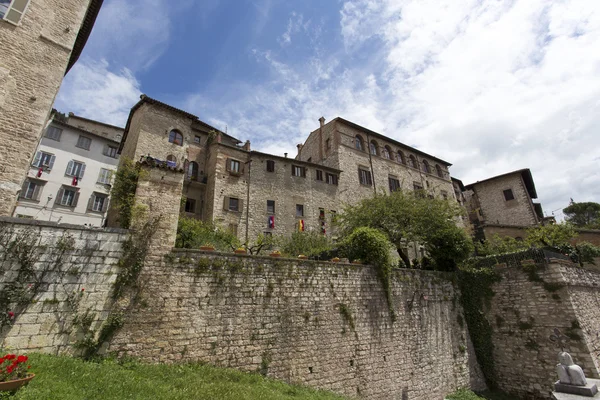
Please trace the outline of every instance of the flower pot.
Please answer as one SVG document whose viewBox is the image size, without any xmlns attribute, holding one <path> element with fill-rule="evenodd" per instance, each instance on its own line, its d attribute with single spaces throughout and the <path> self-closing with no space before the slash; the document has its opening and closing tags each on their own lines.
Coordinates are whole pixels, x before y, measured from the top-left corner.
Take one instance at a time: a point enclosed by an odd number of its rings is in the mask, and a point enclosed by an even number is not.
<svg viewBox="0 0 600 400">
<path fill-rule="evenodd" d="M 235 254 L 247 254 L 247 251 L 244 249 L 236 249 L 235 252 Z"/>
<path fill-rule="evenodd" d="M 25 378 L 10 381 L 4 382 L 0 382 L 0 391 L 14 391 L 18 389 L 22 386 L 26 384 L 35 377 L 35 374 L 31 374 Z"/>
<path fill-rule="evenodd" d="M 336 257 L 334 258 L 333 258 L 329 261 L 334 262 L 339 262 L 340 260 L 340 258 Z"/>
<path fill-rule="evenodd" d="M 216 249 L 212 246 L 202 246 L 201 245 L 200 250 L 207 251 L 213 251 Z"/>
<path fill-rule="evenodd" d="M 305 255 L 298 255 L 298 257 L 296 258 L 303 260 L 307 259 L 309 258 Z"/>
<path fill-rule="evenodd" d="M 270 253 L 270 257 L 281 257 L 281 254 L 279 253 Z"/>
</svg>

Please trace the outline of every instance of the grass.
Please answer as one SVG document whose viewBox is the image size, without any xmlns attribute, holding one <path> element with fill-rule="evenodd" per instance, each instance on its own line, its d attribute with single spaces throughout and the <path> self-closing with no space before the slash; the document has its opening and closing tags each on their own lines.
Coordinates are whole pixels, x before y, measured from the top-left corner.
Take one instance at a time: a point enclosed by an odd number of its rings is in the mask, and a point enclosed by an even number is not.
<svg viewBox="0 0 600 400">
<path fill-rule="evenodd" d="M 487 391 L 482 393 L 477 394 L 467 389 L 461 389 L 451 394 L 446 396 L 445 399 L 450 400 L 515 400 L 515 396 L 510 396 L 506 394 L 497 392 L 491 392 Z"/>
<path fill-rule="evenodd" d="M 222 369 L 200 364 L 170 365 L 153 365 L 132 361 L 118 362 L 114 360 L 105 360 L 97 362 L 87 362 L 80 359 L 39 354 L 29 354 L 31 371 L 37 375 L 28 385 L 12 395 L 0 391 L 0 400 L 74 400 L 147 399 L 186 400 L 192 399 L 231 400 L 257 399 L 264 400 L 343 400 L 344 398 L 328 392 L 315 390 L 264 378 L 258 374 L 241 372 L 228 369 Z"/>
</svg>

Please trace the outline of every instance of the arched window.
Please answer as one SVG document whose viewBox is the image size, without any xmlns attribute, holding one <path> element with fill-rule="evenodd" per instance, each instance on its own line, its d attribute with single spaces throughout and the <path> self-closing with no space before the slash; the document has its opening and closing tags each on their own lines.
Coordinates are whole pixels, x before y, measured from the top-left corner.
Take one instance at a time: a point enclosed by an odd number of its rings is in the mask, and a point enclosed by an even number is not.
<svg viewBox="0 0 600 400">
<path fill-rule="evenodd" d="M 428 162 L 425 160 L 424 159 L 422 163 L 423 165 L 423 171 L 427 173 L 431 173 L 431 169 Z"/>
<path fill-rule="evenodd" d="M 441 167 L 439 166 L 441 165 L 436 164 L 435 169 L 436 167 L 436 172 L 438 176 L 443 178 L 444 174 L 443 176 L 443 171 Z"/>
<path fill-rule="evenodd" d="M 390 147 L 386 145 L 383 149 L 383 157 L 387 159 L 391 159 L 391 154 L 392 152 Z"/>
<path fill-rule="evenodd" d="M 397 154 L 397 162 L 402 164 L 406 164 L 406 160 L 403 152 L 399 150 Z"/>
<path fill-rule="evenodd" d="M 355 140 L 355 147 L 357 150 L 364 151 L 364 143 L 362 138 L 360 135 L 356 135 Z"/>
<path fill-rule="evenodd" d="M 374 140 L 373 139 L 370 143 L 370 153 L 373 155 L 378 155 L 378 146 L 376 141 Z"/>
<path fill-rule="evenodd" d="M 198 176 L 198 164 L 195 162 L 193 161 L 188 164 L 187 175 L 189 179 L 193 180 L 197 180 Z"/>
<path fill-rule="evenodd" d="M 409 158 L 409 166 L 413 167 L 414 168 L 418 168 L 417 162 L 415 157 L 414 155 L 410 155 Z"/>
<path fill-rule="evenodd" d="M 181 133 L 179 131 L 175 130 L 171 130 L 171 131 L 169 134 L 169 142 L 177 145 L 182 146 L 183 144 L 183 137 Z"/>
</svg>

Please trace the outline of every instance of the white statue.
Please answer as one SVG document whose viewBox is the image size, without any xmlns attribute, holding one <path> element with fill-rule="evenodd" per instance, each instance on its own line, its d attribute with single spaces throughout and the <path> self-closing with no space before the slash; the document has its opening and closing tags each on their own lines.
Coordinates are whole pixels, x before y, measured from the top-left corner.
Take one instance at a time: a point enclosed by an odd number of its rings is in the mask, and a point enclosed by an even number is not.
<svg viewBox="0 0 600 400">
<path fill-rule="evenodd" d="M 574 363 L 572 358 L 570 354 L 564 351 L 558 354 L 559 364 L 557 364 L 557 371 L 559 378 L 561 384 L 567 384 L 577 386 L 587 386 L 587 381 L 582 368 Z"/>
</svg>

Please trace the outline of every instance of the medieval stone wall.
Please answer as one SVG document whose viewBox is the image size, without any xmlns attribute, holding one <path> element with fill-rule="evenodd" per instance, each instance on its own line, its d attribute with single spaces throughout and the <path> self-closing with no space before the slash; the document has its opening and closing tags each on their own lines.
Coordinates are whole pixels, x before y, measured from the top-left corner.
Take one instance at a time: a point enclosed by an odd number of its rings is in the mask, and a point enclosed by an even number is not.
<svg viewBox="0 0 600 400">
<path fill-rule="evenodd" d="M 508 267 L 504 264 L 495 267 L 501 276 L 501 281 L 493 285 L 494 296 L 486 316 L 493 329 L 492 340 L 494 347 L 494 364 L 500 389 L 524 399 L 548 399 L 554 383 L 557 379 L 555 368 L 559 350 L 549 338 L 555 327 L 571 338 L 568 349 L 576 363 L 582 367 L 589 378 L 598 378 L 599 343 L 598 339 L 600 311 L 599 305 L 600 295 L 598 288 L 600 281 L 600 273 L 582 269 L 569 262 L 557 261 L 547 264 L 537 264 L 520 267 Z"/>
<path fill-rule="evenodd" d="M 0 142 L 4 145 L 0 146 L 0 215 L 11 215 L 18 194 L 47 120 L 56 95 L 63 78 L 74 43 L 90 0 L 31 0 L 20 24 L 16 26 L 4 20 L 0 20 L 0 97 Z"/>
<path fill-rule="evenodd" d="M 3 314 L 9 312 L 14 313 L 11 324 L 0 329 L 0 347 L 20 351 L 28 350 L 52 353 L 72 352 L 70 346 L 79 338 L 72 322 L 74 315 L 88 311 L 95 316 L 93 326 L 99 325 L 106 316 L 110 303 L 109 294 L 116 277 L 118 260 L 122 257 L 122 244 L 128 232 L 120 229 L 89 229 L 82 226 L 0 217 L 0 293 L 23 299 L 24 303 L 20 305 L 12 303 L 9 310 L 0 310 Z M 36 278 L 18 278 L 19 271 L 23 272 L 23 263 L 29 258 L 34 261 L 32 266 Z"/>
<path fill-rule="evenodd" d="M 321 263 L 251 256 L 219 255 L 197 251 L 175 251 L 159 261 L 146 267 L 143 279 L 146 283 L 136 306 L 127 317 L 125 325 L 112 341 L 109 350 L 154 362 L 204 361 L 215 365 L 262 372 L 271 377 L 331 390 L 347 395 L 368 399 L 441 399 L 448 393 L 461 386 L 482 387 L 466 329 L 459 321 L 462 313 L 449 274 L 398 269 L 393 280 L 392 289 L 397 320 L 392 322 L 381 283 L 372 267 L 347 264 Z"/>
</svg>

